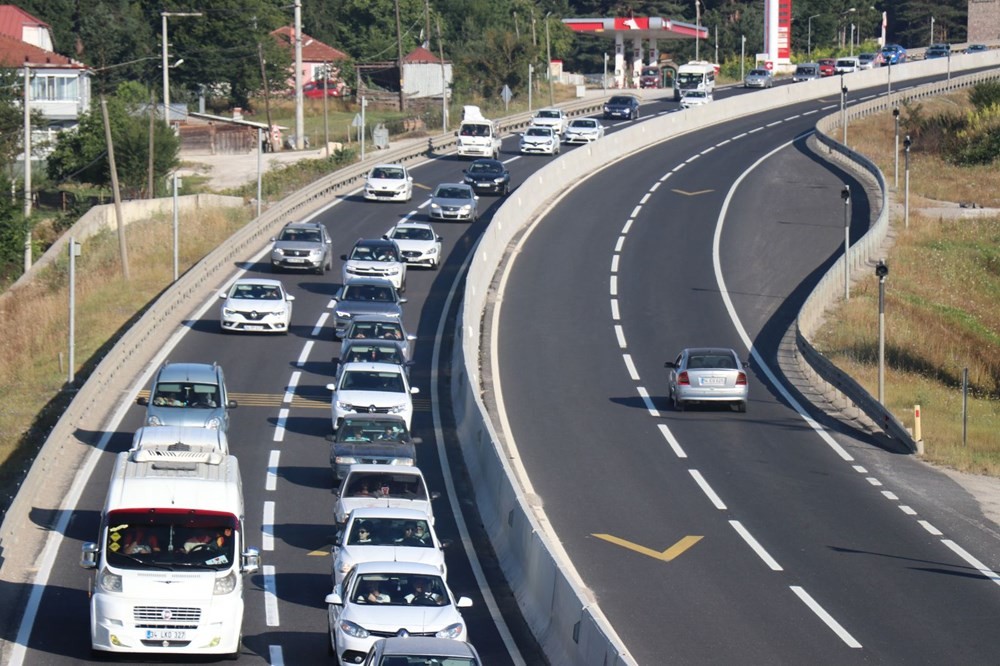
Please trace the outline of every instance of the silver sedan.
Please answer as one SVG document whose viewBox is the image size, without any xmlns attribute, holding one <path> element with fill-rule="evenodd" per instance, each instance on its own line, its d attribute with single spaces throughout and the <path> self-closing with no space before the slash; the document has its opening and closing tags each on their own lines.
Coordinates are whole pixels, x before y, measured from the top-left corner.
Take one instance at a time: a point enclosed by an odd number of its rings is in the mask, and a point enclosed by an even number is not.
<svg viewBox="0 0 1000 666">
<path fill-rule="evenodd" d="M 471 186 L 463 183 L 444 183 L 438 185 L 430 198 L 429 215 L 430 219 L 469 221 L 475 222 L 478 218 L 478 197 L 474 192 Z"/>
<path fill-rule="evenodd" d="M 725 402 L 735 406 L 738 412 L 746 412 L 748 397 L 748 375 L 745 370 L 749 364 L 741 360 L 733 349 L 725 348 L 689 348 L 681 351 L 674 361 L 665 362 L 665 367 L 669 369 L 669 395 L 676 411 L 683 411 L 687 403 L 702 402 Z"/>
<path fill-rule="evenodd" d="M 746 76 L 744 80 L 744 87 L 749 88 L 771 88 L 773 85 L 773 76 L 771 72 L 762 68 L 758 68 L 750 71 Z"/>
</svg>

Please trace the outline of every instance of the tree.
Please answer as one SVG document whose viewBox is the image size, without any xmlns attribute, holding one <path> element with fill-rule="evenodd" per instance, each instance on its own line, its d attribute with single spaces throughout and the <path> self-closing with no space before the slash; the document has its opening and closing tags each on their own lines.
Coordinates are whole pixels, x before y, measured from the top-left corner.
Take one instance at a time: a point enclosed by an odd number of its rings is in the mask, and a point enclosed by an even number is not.
<svg viewBox="0 0 1000 666">
<path fill-rule="evenodd" d="M 24 245 L 27 229 L 24 217 L 17 203 L 6 196 L 0 196 L 0 278 L 9 279 L 18 276 L 22 273 L 24 256 Z M 0 191 L 9 192 L 11 185 L 9 178 L 4 173 L 0 171 Z"/>
</svg>

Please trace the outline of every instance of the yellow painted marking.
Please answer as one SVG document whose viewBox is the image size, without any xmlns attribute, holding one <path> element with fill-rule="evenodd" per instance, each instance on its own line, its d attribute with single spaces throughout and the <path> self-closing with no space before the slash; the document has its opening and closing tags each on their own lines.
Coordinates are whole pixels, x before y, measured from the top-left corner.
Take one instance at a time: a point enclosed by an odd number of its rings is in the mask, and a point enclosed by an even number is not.
<svg viewBox="0 0 1000 666">
<path fill-rule="evenodd" d="M 319 557 L 326 556 L 330 555 L 329 546 L 324 550 L 314 550 L 309 552 L 308 555 L 310 557 Z"/>
<path fill-rule="evenodd" d="M 593 536 L 609 542 L 662 561 L 669 562 L 679 556 L 694 545 L 704 537 L 701 536 L 685 536 L 672 546 L 661 552 L 652 549 L 609 534 L 591 534 Z"/>
<path fill-rule="evenodd" d="M 284 394 L 237 393 L 232 391 L 229 395 L 230 399 L 236 400 L 240 407 L 280 407 L 326 409 L 330 409 L 330 396 L 293 394 L 292 403 L 283 403 Z M 413 398 L 414 411 L 424 412 L 430 410 L 430 398 Z M 139 391 L 139 396 L 149 398 L 149 390 Z"/>
<path fill-rule="evenodd" d="M 433 189 L 429 186 L 423 185 L 424 184 L 414 182 L 413 185 L 414 187 L 421 188 L 426 190 L 430 190 Z"/>
<path fill-rule="evenodd" d="M 678 189 L 672 189 L 673 192 L 687 196 L 696 196 L 704 194 L 713 192 L 715 190 L 709 189 L 703 190 L 690 192 Z"/>
</svg>

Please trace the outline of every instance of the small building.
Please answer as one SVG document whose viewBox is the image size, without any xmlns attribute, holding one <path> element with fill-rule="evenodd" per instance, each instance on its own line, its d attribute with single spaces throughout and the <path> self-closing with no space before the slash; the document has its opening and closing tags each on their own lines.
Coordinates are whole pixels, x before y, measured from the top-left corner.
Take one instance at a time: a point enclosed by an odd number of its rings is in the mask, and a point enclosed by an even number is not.
<svg viewBox="0 0 1000 666">
<path fill-rule="evenodd" d="M 302 32 L 302 81 L 304 86 L 318 82 L 335 82 L 337 87 L 331 86 L 330 96 L 339 96 L 345 87 L 341 74 L 341 64 L 350 58 L 347 54 Z M 295 35 L 294 26 L 284 26 L 269 33 L 279 44 L 290 51 L 293 63 L 287 86 L 294 91 L 295 80 L 294 63 Z"/>
<path fill-rule="evenodd" d="M 423 47 L 418 47 L 403 57 L 403 91 L 407 98 L 412 99 L 426 98 L 430 97 L 440 99 L 443 93 L 450 96 L 449 89 L 452 82 L 452 64 L 445 61 L 442 68 L 442 61 L 430 51 Z"/>
</svg>

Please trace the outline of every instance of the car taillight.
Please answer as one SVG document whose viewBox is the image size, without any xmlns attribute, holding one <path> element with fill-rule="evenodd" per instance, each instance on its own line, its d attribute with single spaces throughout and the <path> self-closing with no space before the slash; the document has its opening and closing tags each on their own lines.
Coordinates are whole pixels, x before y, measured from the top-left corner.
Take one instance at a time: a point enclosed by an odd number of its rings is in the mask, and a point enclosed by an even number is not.
<svg viewBox="0 0 1000 666">
<path fill-rule="evenodd" d="M 687 371 L 682 371 L 678 376 L 677 380 L 679 385 L 690 385 L 689 379 Z"/>
<path fill-rule="evenodd" d="M 747 380 L 745 372 L 739 372 L 736 381 L 736 385 L 747 385 Z"/>
</svg>

